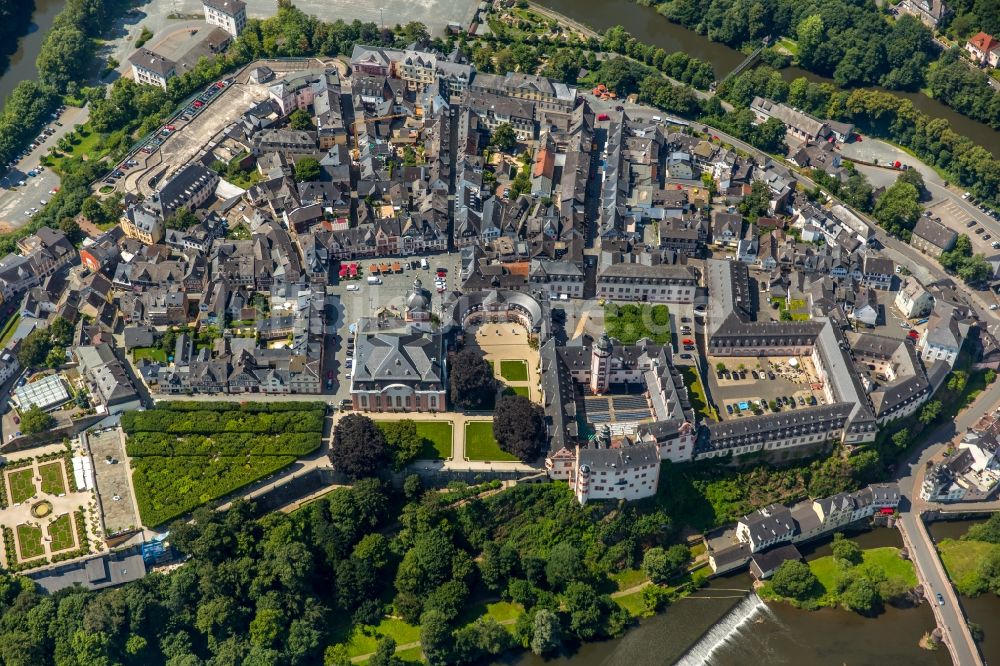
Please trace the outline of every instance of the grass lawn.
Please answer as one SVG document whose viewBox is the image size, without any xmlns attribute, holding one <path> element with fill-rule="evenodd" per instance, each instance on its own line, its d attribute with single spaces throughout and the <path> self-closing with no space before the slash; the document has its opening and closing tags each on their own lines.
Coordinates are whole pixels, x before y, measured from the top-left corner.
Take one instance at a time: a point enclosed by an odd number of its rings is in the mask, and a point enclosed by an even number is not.
<svg viewBox="0 0 1000 666">
<path fill-rule="evenodd" d="M 937 546 L 943 563 L 950 578 L 960 592 L 974 590 L 978 579 L 977 568 L 987 555 L 995 550 L 1000 549 L 1000 545 L 980 541 L 966 540 L 942 539 Z"/>
<path fill-rule="evenodd" d="M 66 161 L 76 156 L 86 156 L 88 160 L 97 159 L 102 156 L 102 152 L 97 150 L 98 145 L 101 141 L 101 135 L 86 126 L 86 130 L 89 130 L 89 135 L 85 137 L 80 137 L 78 132 L 75 134 L 76 138 L 81 139 L 79 143 L 72 146 L 71 150 L 67 152 L 62 152 L 63 157 L 55 158 L 50 158 L 53 163 L 53 168 L 57 171 L 62 172 L 62 162 Z"/>
<path fill-rule="evenodd" d="M 647 580 L 647 576 L 640 570 L 636 569 L 628 569 L 611 575 L 611 577 L 616 583 L 618 591 L 623 591 L 639 585 Z"/>
<path fill-rule="evenodd" d="M 60 459 L 53 462 L 45 464 L 39 466 L 39 472 L 41 480 L 41 492 L 54 495 L 59 495 L 66 492 L 64 469 L 64 464 Z"/>
<path fill-rule="evenodd" d="M 788 51 L 793 56 L 797 57 L 799 49 L 797 41 L 787 37 L 782 37 L 777 43 L 778 46 Z"/>
<path fill-rule="evenodd" d="M 901 578 L 908 586 L 914 587 L 918 584 L 913 564 L 909 561 L 899 557 L 899 549 L 891 546 L 877 548 L 863 550 L 862 554 L 864 563 L 873 563 L 881 566 L 889 578 Z M 836 581 L 842 569 L 833 556 L 829 555 L 810 561 L 809 566 L 817 578 L 822 589 L 822 597 L 829 597 L 835 593 Z"/>
<path fill-rule="evenodd" d="M 22 561 L 30 560 L 38 557 L 44 555 L 44 548 L 42 544 L 42 529 L 28 524 L 21 524 L 16 527 L 18 544 L 19 556 Z"/>
<path fill-rule="evenodd" d="M 643 590 L 638 591 L 625 595 L 613 597 L 613 601 L 623 608 L 633 617 L 640 617 L 646 613 L 646 606 L 642 598 Z"/>
<path fill-rule="evenodd" d="M 507 387 L 504 391 L 504 395 L 519 395 L 526 398 L 530 398 L 530 391 L 529 387 L 525 386 L 518 386 L 514 387 Z"/>
<path fill-rule="evenodd" d="M 150 348 L 134 348 L 132 351 L 134 361 L 145 359 L 162 363 L 167 363 L 167 355 L 165 351 L 159 348 L 148 347 Z"/>
<path fill-rule="evenodd" d="M 417 459 L 428 460 L 446 459 L 452 457 L 453 426 L 452 422 L 422 421 L 416 421 L 417 434 L 423 438 L 423 447 Z"/>
<path fill-rule="evenodd" d="M 502 360 L 500 363 L 500 373 L 502 378 L 508 381 L 512 381 L 521 382 L 526 381 L 529 379 L 527 361 L 523 360 Z"/>
<path fill-rule="evenodd" d="M 718 417 L 714 410 L 709 406 L 706 394 L 699 377 L 696 369 L 692 366 L 678 366 L 684 379 L 685 384 L 688 388 L 691 405 L 702 417 L 708 420 L 717 421 Z"/>
<path fill-rule="evenodd" d="M 349 656 L 353 657 L 374 653 L 377 647 L 378 640 L 384 636 L 389 636 L 396 640 L 397 645 L 405 644 L 420 641 L 420 628 L 406 623 L 399 619 L 385 618 L 376 626 L 363 626 L 355 627 L 346 644 Z"/>
<path fill-rule="evenodd" d="M 10 492 L 11 504 L 19 504 L 25 502 L 36 494 L 36 490 L 33 479 L 33 468 L 29 467 L 8 473 L 8 481 Z"/>
<path fill-rule="evenodd" d="M 6 345 L 16 329 L 20 318 L 20 312 L 15 312 L 7 321 L 0 335 L 0 346 Z"/>
<path fill-rule="evenodd" d="M 518 461 L 516 457 L 501 450 L 493 435 L 492 426 L 492 421 L 474 421 L 466 423 L 465 430 L 465 455 L 469 460 L 486 461 Z"/>
<path fill-rule="evenodd" d="M 47 528 L 49 536 L 51 540 L 51 550 L 54 552 L 70 549 L 76 546 L 76 540 L 74 536 L 70 514 L 64 514 L 54 520 Z"/>
</svg>

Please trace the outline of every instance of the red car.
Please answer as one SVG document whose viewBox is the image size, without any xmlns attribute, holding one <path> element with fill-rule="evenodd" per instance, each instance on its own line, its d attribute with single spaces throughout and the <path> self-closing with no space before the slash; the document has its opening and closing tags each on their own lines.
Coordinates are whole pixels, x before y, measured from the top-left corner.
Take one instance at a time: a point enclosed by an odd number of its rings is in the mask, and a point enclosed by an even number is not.
<svg viewBox="0 0 1000 666">
<path fill-rule="evenodd" d="M 695 344 L 693 340 L 688 338 L 682 340 L 683 345 L 691 345 Z"/>
<path fill-rule="evenodd" d="M 197 100 L 195 102 L 194 100 L 193 106 L 196 108 L 200 108 L 204 105 L 203 104 L 201 101 Z"/>
<path fill-rule="evenodd" d="M 606 121 L 610 120 L 610 118 L 608 114 L 602 113 L 597 116 L 597 120 L 600 121 Z"/>
</svg>

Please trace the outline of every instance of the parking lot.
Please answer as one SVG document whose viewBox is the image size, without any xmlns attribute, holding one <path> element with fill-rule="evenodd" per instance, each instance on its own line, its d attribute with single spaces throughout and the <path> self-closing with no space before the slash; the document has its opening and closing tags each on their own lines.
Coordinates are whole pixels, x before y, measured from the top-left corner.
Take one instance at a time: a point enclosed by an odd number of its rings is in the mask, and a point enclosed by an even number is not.
<svg viewBox="0 0 1000 666">
<path fill-rule="evenodd" d="M 959 202 L 951 199 L 940 199 L 928 206 L 926 212 L 935 220 L 950 228 L 968 236 L 972 242 L 974 252 L 979 252 L 989 255 L 995 254 L 994 242 L 1000 246 L 1000 237 L 996 236 L 982 224 L 977 222 Z"/>
<path fill-rule="evenodd" d="M 440 316 L 444 295 L 435 290 L 435 270 L 439 267 L 444 268 L 447 274 L 445 280 L 448 290 L 457 290 L 460 286 L 460 254 L 455 252 L 435 255 L 422 255 L 427 259 L 428 269 L 419 268 L 420 256 L 398 258 L 382 257 L 342 263 L 356 263 L 362 269 L 357 279 L 336 280 L 336 270 L 331 284 L 327 288 L 327 303 L 331 311 L 328 325 L 335 339 L 328 347 L 324 367 L 324 374 L 332 372 L 334 377 L 335 401 L 349 397 L 350 385 L 347 364 L 348 350 L 346 341 L 349 336 L 348 328 L 362 317 L 374 315 L 384 308 L 402 314 L 405 310 L 405 298 L 415 279 L 420 278 L 423 288 L 430 292 L 432 312 Z M 372 264 L 393 263 L 398 261 L 401 265 L 401 272 L 378 275 L 381 284 L 368 284 L 369 269 Z M 410 266 L 414 263 L 418 264 L 416 268 Z"/>
<path fill-rule="evenodd" d="M 163 180 L 193 160 L 205 147 L 213 136 L 229 124 L 239 118 L 246 109 L 267 98 L 266 85 L 243 83 L 233 83 L 214 95 L 209 104 L 198 102 L 203 110 L 188 121 L 177 119 L 171 122 L 176 129 L 166 137 L 157 137 L 163 142 L 150 153 L 138 152 L 135 158 L 140 164 L 116 183 L 116 187 L 124 191 L 137 192 L 147 196 L 153 193 Z"/>
<path fill-rule="evenodd" d="M 89 116 L 89 109 L 72 107 L 65 110 L 48 125 L 53 130 L 38 147 L 29 150 L 25 157 L 14 164 L 12 168 L 0 173 L 0 233 L 7 233 L 26 224 L 34 214 L 32 208 L 40 209 L 44 205 L 40 202 L 51 200 L 51 191 L 60 186 L 60 178 L 48 167 L 34 177 L 27 175 L 30 171 L 40 166 L 41 158 L 64 136 L 78 125 L 85 123 Z M 18 184 L 24 182 L 23 186 Z"/>
<path fill-rule="evenodd" d="M 781 357 L 716 358 L 709 357 L 709 376 L 710 391 L 723 419 L 731 419 L 752 414 L 750 401 L 770 403 L 774 401 L 781 411 L 794 409 L 814 404 L 823 404 L 825 400 L 810 357 L 796 357 L 794 365 L 789 358 Z M 724 363 L 726 370 L 720 379 L 718 363 Z"/>
</svg>

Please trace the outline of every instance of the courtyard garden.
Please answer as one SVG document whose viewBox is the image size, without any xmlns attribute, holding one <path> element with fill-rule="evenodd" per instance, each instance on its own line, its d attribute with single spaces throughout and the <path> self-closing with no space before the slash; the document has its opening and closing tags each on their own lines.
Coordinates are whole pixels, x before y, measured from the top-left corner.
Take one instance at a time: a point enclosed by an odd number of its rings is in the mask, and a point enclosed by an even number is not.
<svg viewBox="0 0 1000 666">
<path fill-rule="evenodd" d="M 451 421 L 423 420 L 412 420 L 417 434 L 422 440 L 421 449 L 414 459 L 419 460 L 444 460 L 452 457 L 453 425 Z M 375 422 L 385 433 L 389 424 L 399 423 L 395 421 L 375 420 Z"/>
<path fill-rule="evenodd" d="M 705 390 L 700 379 L 699 374 L 695 367 L 691 366 L 678 366 L 683 377 L 685 385 L 688 389 L 689 400 L 694 411 L 703 419 L 713 421 L 718 421 L 718 416 L 715 411 L 709 404 Z"/>
<path fill-rule="evenodd" d="M 7 477 L 10 493 L 11 503 L 16 505 L 23 503 L 36 495 L 36 489 L 33 478 L 33 469 L 30 467 L 9 472 Z"/>
<path fill-rule="evenodd" d="M 475 461 L 508 462 L 518 462 L 516 457 L 501 450 L 493 434 L 493 426 L 492 421 L 474 421 L 466 423 L 465 429 L 465 455 L 468 460 Z"/>
<path fill-rule="evenodd" d="M 503 379 L 510 382 L 526 382 L 529 378 L 527 362 L 524 360 L 502 360 L 500 363 L 500 374 Z"/>
<path fill-rule="evenodd" d="M 51 551 L 55 553 L 72 548 L 76 546 L 76 539 L 73 533 L 72 524 L 70 514 L 66 513 L 58 517 L 49 524 L 47 528 L 49 537 L 51 541 Z"/>
<path fill-rule="evenodd" d="M 625 345 L 635 344 L 639 339 L 648 338 L 659 344 L 667 344 L 671 341 L 670 324 L 670 313 L 666 305 L 634 304 L 623 304 L 607 303 L 604 307 L 605 329 L 610 337 L 616 339 Z"/>
<path fill-rule="evenodd" d="M 41 491 L 44 493 L 58 496 L 66 492 L 64 465 L 60 459 L 53 462 L 44 464 L 38 467 L 39 474 L 41 481 Z"/>
</svg>

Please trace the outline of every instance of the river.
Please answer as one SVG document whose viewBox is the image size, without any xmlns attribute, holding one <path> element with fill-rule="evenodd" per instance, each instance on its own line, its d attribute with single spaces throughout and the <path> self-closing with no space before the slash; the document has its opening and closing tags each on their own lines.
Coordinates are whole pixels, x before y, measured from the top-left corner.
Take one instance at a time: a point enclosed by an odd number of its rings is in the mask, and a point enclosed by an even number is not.
<svg viewBox="0 0 1000 666">
<path fill-rule="evenodd" d="M 24 80 L 33 80 L 37 78 L 37 71 L 35 62 L 46 34 L 53 24 L 56 17 L 65 4 L 66 0 L 35 0 L 35 7 L 28 33 L 19 40 L 18 48 L 10 57 L 9 67 L 0 77 L 0 100 L 6 100 L 18 83 Z"/>
<path fill-rule="evenodd" d="M 977 597 L 970 597 L 960 594 L 960 601 L 969 620 L 980 625 L 984 631 L 984 639 L 981 645 L 981 650 L 986 663 L 1000 664 L 1000 597 L 991 593 L 985 593 Z M 979 520 L 964 520 L 960 521 L 941 521 L 928 524 L 929 532 L 936 542 L 946 538 L 957 539 L 964 535 L 970 526 L 983 521 Z"/>
<path fill-rule="evenodd" d="M 723 44 L 711 41 L 706 37 L 667 20 L 651 8 L 639 5 L 632 0 L 535 0 L 539 5 L 549 8 L 596 30 L 604 30 L 619 24 L 642 42 L 659 46 L 668 52 L 681 51 L 713 65 L 717 76 L 721 78 L 734 69 L 746 57 L 742 53 Z M 944 104 L 921 93 L 890 91 L 895 95 L 909 99 L 915 106 L 929 116 L 947 119 L 955 131 L 972 139 L 1000 157 L 1000 133 L 985 125 L 960 114 Z M 834 83 L 832 80 L 792 66 L 781 71 L 787 80 L 803 76 L 813 81 Z"/>
<path fill-rule="evenodd" d="M 888 606 L 878 618 L 865 618 L 853 613 L 837 609 L 802 611 L 785 604 L 764 604 L 758 597 L 739 591 L 751 589 L 751 577 L 747 572 L 715 579 L 692 596 L 678 601 L 662 613 L 643 621 L 620 639 L 586 644 L 571 655 L 545 660 L 530 654 L 513 654 L 500 663 L 516 666 L 549 666 L 567 664 L 575 666 L 659 666 L 674 663 L 683 665 L 742 666 L 746 664 L 833 666 L 849 664 L 906 664 L 910 666 L 945 666 L 951 663 L 947 651 L 928 652 L 918 647 L 918 640 L 935 625 L 932 613 L 928 605 L 902 610 Z M 901 539 L 895 530 L 877 529 L 850 536 L 862 547 L 901 546 Z M 830 554 L 830 540 L 800 547 L 807 560 Z"/>
</svg>

